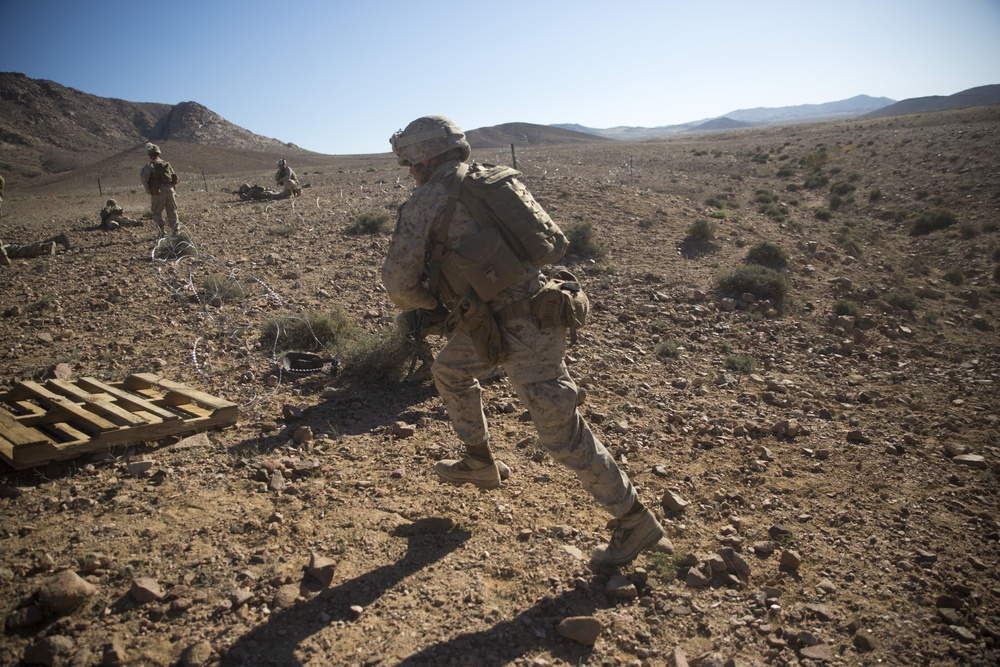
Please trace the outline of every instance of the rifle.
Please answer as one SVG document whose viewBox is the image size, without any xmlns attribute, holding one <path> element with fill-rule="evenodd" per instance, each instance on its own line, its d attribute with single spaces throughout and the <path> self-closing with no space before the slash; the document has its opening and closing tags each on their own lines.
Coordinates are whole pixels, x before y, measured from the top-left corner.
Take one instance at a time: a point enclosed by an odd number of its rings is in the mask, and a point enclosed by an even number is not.
<svg viewBox="0 0 1000 667">
<path fill-rule="evenodd" d="M 411 381 L 420 355 L 421 337 L 422 324 L 425 311 L 419 308 L 413 316 L 411 329 L 406 335 L 414 340 L 414 348 L 408 372 L 406 378 L 407 383 Z"/>
</svg>

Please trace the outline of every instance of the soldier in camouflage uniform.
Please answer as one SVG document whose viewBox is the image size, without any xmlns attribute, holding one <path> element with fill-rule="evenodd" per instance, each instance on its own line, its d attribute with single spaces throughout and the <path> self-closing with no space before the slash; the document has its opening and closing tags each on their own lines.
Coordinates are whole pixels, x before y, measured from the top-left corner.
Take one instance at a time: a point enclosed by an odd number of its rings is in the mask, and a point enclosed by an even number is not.
<svg viewBox="0 0 1000 667">
<path fill-rule="evenodd" d="M 122 226 L 142 226 L 141 221 L 131 219 L 125 216 L 123 208 L 117 203 L 115 199 L 107 199 L 105 206 L 100 210 L 101 226 L 106 229 L 113 230 Z"/>
<path fill-rule="evenodd" d="M 165 236 L 165 225 L 169 223 L 171 233 L 175 235 L 179 232 L 179 224 L 174 189 L 178 182 L 178 178 L 169 164 L 160 159 L 160 148 L 154 144 L 146 143 L 146 149 L 149 161 L 140 172 L 140 179 L 146 192 L 150 195 L 153 218 L 158 227 L 160 237 Z M 163 217 L 166 212 L 166 221 Z"/>
<path fill-rule="evenodd" d="M 45 240 L 22 245 L 16 244 L 8 244 L 0 240 L 0 266 L 11 266 L 10 258 L 31 258 L 56 255 L 56 245 L 61 245 L 68 251 L 71 247 L 71 243 L 67 234 L 63 232 L 58 235 Z"/>
<path fill-rule="evenodd" d="M 611 541 L 596 548 L 591 557 L 597 564 L 622 565 L 657 543 L 665 532 L 653 514 L 638 501 L 637 491 L 577 410 L 578 390 L 564 363 L 566 332 L 564 327 L 541 328 L 529 309 L 526 315 L 517 307 L 542 289 L 544 277 L 538 267 L 525 263 L 526 277 L 498 294 L 486 304 L 493 314 L 505 313 L 498 323 L 509 348 L 502 364 L 510 382 L 531 415 L 542 446 L 557 461 L 573 470 L 585 488 L 605 510 L 618 519 Z M 396 228 L 380 275 L 391 299 L 402 310 L 424 309 L 431 317 L 456 308 L 461 296 L 443 279 L 438 293 L 431 293 L 421 276 L 430 274 L 427 261 L 436 224 L 447 204 L 449 189 L 459 165 L 470 157 L 470 148 L 460 128 L 444 115 L 418 118 L 389 139 L 400 165 L 407 166 L 418 187 L 399 209 Z M 460 329 L 453 331 L 432 366 L 433 378 L 458 436 L 466 450 L 463 459 L 437 461 L 433 469 L 446 482 L 456 484 L 470 483 L 484 490 L 500 486 L 501 475 L 491 450 L 479 379 L 493 367 L 479 357 L 470 334 Z M 481 228 L 466 208 L 458 201 L 448 231 L 447 246 L 450 251 Z"/>
<path fill-rule="evenodd" d="M 278 186 L 283 190 L 273 198 L 277 199 L 283 199 L 292 196 L 299 196 L 302 192 L 301 188 L 298 183 L 296 174 L 287 164 L 286 159 L 281 159 L 277 161 L 278 169 L 275 175 L 275 180 Z"/>
</svg>

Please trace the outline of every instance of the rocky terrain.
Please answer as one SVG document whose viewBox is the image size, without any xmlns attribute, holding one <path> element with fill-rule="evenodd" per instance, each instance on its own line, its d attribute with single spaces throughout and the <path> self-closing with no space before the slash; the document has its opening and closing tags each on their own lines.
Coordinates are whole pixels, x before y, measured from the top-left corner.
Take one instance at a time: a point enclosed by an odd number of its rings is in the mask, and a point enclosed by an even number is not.
<svg viewBox="0 0 1000 667">
<path fill-rule="evenodd" d="M 703 665 L 990 665 L 998 663 L 1000 540 L 998 489 L 1000 185 L 1000 108 L 995 107 L 735 132 L 649 142 L 530 147 L 516 154 L 529 188 L 564 228 L 592 228 L 601 251 L 566 257 L 594 304 L 591 320 L 569 352 L 570 370 L 586 392 L 581 409 L 664 523 L 668 539 L 620 571 L 594 569 L 586 556 L 609 535 L 607 520 L 574 478 L 535 445 L 532 424 L 504 379 L 487 384 L 486 403 L 497 454 L 512 470 L 500 489 L 488 492 L 439 484 L 430 465 L 456 451 L 456 441 L 432 384 L 366 382 L 324 373 L 296 377 L 283 372 L 261 334 L 277 320 L 340 308 L 371 335 L 390 329 L 395 312 L 378 279 L 389 235 L 347 233 L 362 215 L 395 211 L 412 185 L 389 155 L 289 159 L 305 188 L 299 199 L 247 203 L 232 194 L 244 180 L 269 185 L 276 154 L 163 142 L 164 156 L 181 172 L 180 212 L 197 257 L 158 257 L 154 226 L 97 230 L 97 210 L 112 195 L 133 216 L 148 216 L 148 200 L 135 182 L 142 151 L 107 155 L 100 183 L 78 172 L 7 185 L 1 231 L 4 242 L 28 242 L 67 231 L 72 248 L 0 269 L 0 389 L 53 376 L 117 381 L 134 372 L 152 372 L 239 404 L 235 427 L 133 445 L 21 471 L 0 463 L 0 664 L 97 665 Z M 788 292 L 779 303 L 720 289 L 720 273 L 745 265 L 748 252 L 764 243 L 785 251 Z M 948 211 L 955 223 L 927 234 L 910 234 L 922 213 Z M 478 161 L 510 163 L 509 152 L 475 150 Z M 236 297 L 211 293 L 221 277 L 243 289 Z"/>
</svg>

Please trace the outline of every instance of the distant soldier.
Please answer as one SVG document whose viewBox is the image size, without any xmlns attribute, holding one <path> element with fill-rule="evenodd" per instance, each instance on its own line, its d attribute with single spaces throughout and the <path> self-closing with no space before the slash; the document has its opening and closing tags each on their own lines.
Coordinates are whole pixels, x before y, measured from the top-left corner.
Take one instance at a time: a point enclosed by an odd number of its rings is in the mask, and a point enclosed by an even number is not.
<svg viewBox="0 0 1000 667">
<path fill-rule="evenodd" d="M 71 248 L 71 243 L 66 233 L 63 232 L 56 236 L 45 240 L 22 245 L 16 244 L 8 244 L 0 241 L 0 266 L 11 266 L 10 258 L 30 258 L 55 255 L 57 245 L 61 245 L 67 250 Z"/>
<path fill-rule="evenodd" d="M 180 182 L 170 164 L 160 159 L 160 148 L 154 144 L 146 143 L 146 150 L 149 160 L 140 173 L 140 179 L 146 192 L 151 198 L 151 206 L 154 222 L 158 225 L 160 238 L 165 236 L 165 224 L 169 222 L 172 234 L 177 234 L 179 225 L 174 194 L 174 188 Z M 163 215 L 166 211 L 166 222 Z"/>
<path fill-rule="evenodd" d="M 251 200 L 266 200 L 273 199 L 278 193 L 272 190 L 266 189 L 258 185 L 252 185 L 248 183 L 243 183 L 238 190 L 238 194 L 242 200 L 246 201 Z"/>
<path fill-rule="evenodd" d="M 104 228 L 110 230 L 116 229 L 121 226 L 142 226 L 141 221 L 133 220 L 125 216 L 123 208 L 117 204 L 116 199 L 108 199 L 105 206 L 100 210 L 101 226 Z"/>
<path fill-rule="evenodd" d="M 301 188 L 298 183 L 296 174 L 287 164 L 285 159 L 280 159 L 277 161 L 278 169 L 275 175 L 275 180 L 278 186 L 284 189 L 274 198 L 283 199 L 292 196 L 297 196 L 301 195 Z"/>
</svg>

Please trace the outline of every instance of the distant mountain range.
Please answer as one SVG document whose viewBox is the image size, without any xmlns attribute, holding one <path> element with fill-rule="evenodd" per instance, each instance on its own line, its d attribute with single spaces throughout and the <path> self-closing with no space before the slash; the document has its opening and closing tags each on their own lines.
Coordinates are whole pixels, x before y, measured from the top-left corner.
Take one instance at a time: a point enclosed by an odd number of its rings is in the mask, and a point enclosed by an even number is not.
<svg viewBox="0 0 1000 667">
<path fill-rule="evenodd" d="M 180 152 L 197 153 L 199 166 L 211 163 L 209 152 L 220 160 L 253 164 L 255 169 L 267 163 L 266 156 L 292 156 L 305 160 L 317 154 L 291 144 L 256 134 L 229 122 L 204 106 L 193 101 L 176 104 L 140 103 L 96 96 L 50 81 L 32 79 L 20 73 L 0 72 L 0 172 L 29 181 L 92 167 L 108 170 L 116 156 L 141 157 L 144 141 L 173 143 L 172 156 Z M 861 95 L 847 100 L 822 104 L 737 110 L 721 117 L 670 126 L 597 129 L 574 124 L 546 125 L 518 122 L 471 130 L 466 134 L 475 149 L 515 146 L 564 144 L 616 140 L 638 141 L 694 132 L 720 131 L 760 126 L 913 113 L 1000 103 L 1000 84 L 975 88 L 945 97 L 935 96 L 898 101 Z"/>
<path fill-rule="evenodd" d="M 948 96 L 933 96 L 909 99 L 898 102 L 888 98 L 860 95 L 844 100 L 822 104 L 811 104 L 771 108 L 759 108 L 735 110 L 719 117 L 680 124 L 647 128 L 641 127 L 622 126 L 604 129 L 591 128 L 576 124 L 554 124 L 552 127 L 615 140 L 639 141 L 666 137 L 686 133 L 719 131 L 808 122 L 819 122 L 859 117 L 872 117 L 927 112 L 991 104 L 1000 104 L 1000 84 L 974 88 Z"/>
</svg>

